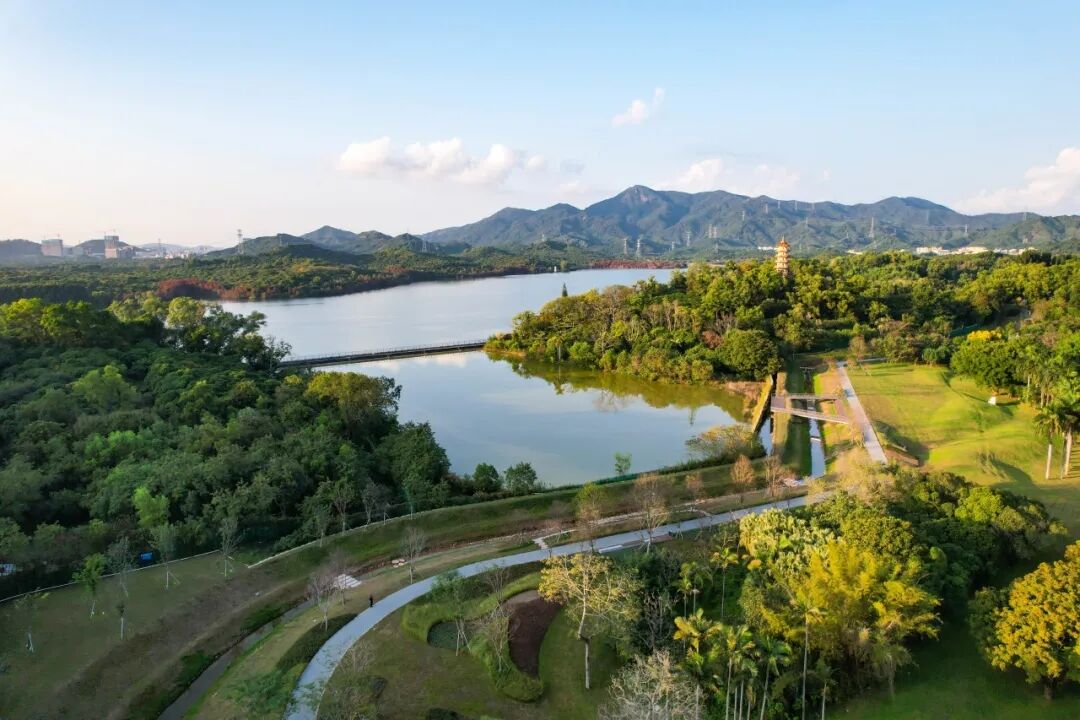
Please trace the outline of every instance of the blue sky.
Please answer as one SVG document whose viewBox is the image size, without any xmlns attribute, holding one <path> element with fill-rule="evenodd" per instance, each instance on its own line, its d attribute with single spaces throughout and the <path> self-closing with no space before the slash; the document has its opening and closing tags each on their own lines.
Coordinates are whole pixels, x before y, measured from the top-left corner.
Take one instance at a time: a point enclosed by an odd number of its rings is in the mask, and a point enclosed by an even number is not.
<svg viewBox="0 0 1080 720">
<path fill-rule="evenodd" d="M 63 2 L 48 0 L 0 0 L 0 238 L 61 234 L 73 243 L 115 228 L 126 240 L 227 244 L 241 227 L 247 235 L 306 231 L 325 223 L 351 229 L 419 232 L 478 219 L 504 206 L 541 207 L 563 201 L 583 206 L 636 183 L 695 191 L 714 189 L 806 200 L 872 201 L 890 195 L 917 195 L 970 211 L 1080 212 L 1080 7 L 1075 3 L 854 3 L 557 3 L 359 3 Z"/>
</svg>

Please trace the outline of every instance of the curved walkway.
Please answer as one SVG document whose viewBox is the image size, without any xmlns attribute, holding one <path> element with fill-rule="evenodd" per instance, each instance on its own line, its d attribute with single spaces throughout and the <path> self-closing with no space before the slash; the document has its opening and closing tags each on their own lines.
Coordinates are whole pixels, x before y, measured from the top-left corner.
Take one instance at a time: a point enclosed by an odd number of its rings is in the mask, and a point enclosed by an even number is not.
<svg viewBox="0 0 1080 720">
<path fill-rule="evenodd" d="M 319 650 L 302 673 L 294 690 L 290 707 L 285 716 L 286 720 L 316 720 L 317 706 L 311 707 L 304 700 L 305 695 L 314 694 L 315 690 L 328 681 L 346 653 L 361 637 L 394 612 L 429 592 L 437 576 L 433 576 L 413 583 L 383 598 L 372 607 L 360 613 L 327 641 Z M 831 493 L 823 493 L 813 497 L 803 496 L 772 502 L 706 517 L 665 525 L 655 531 L 656 535 L 685 532 L 730 522 L 767 509 L 784 509 L 803 506 L 825 499 Z M 498 567 L 507 567 L 543 561 L 549 557 L 571 555 L 590 550 L 589 542 L 578 542 L 476 562 L 457 568 L 457 572 L 464 577 L 474 576 Z M 602 553 L 641 543 L 644 537 L 643 531 L 635 530 L 607 536 L 595 540 L 592 546 Z"/>
</svg>

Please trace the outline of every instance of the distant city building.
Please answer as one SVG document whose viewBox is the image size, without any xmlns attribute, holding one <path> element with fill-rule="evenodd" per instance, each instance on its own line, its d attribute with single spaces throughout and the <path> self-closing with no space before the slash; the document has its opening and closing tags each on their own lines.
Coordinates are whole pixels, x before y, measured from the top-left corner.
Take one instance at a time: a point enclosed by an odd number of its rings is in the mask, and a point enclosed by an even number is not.
<svg viewBox="0 0 1080 720">
<path fill-rule="evenodd" d="M 135 248 L 122 245 L 117 235 L 105 235 L 103 239 L 104 243 L 104 257 L 107 259 L 129 259 L 135 257 Z"/>
<path fill-rule="evenodd" d="M 775 256 L 775 266 L 778 273 L 784 277 L 788 277 L 790 273 L 789 266 L 789 245 L 786 240 L 782 237 L 776 247 Z"/>
<path fill-rule="evenodd" d="M 59 238 L 54 239 L 42 239 L 41 246 L 42 255 L 49 257 L 64 257 L 64 251 L 63 240 Z"/>
<path fill-rule="evenodd" d="M 1033 249 L 1029 247 L 1022 248 L 992 249 L 982 246 L 965 246 L 957 248 L 949 249 L 939 246 L 920 246 L 915 249 L 915 254 L 926 255 L 960 255 L 979 254 L 989 252 L 1001 255 L 1020 255 Z"/>
</svg>

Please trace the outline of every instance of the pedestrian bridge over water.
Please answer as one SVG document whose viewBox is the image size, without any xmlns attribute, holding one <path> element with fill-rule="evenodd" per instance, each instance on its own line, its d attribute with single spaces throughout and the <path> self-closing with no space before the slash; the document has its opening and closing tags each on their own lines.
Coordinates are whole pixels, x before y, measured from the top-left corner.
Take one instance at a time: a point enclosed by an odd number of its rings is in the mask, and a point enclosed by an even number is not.
<svg viewBox="0 0 1080 720">
<path fill-rule="evenodd" d="M 786 413 L 796 416 L 808 418 L 826 422 L 850 423 L 851 419 L 845 414 L 837 396 L 806 394 L 791 394 L 787 395 L 773 395 L 770 408 L 773 413 Z M 837 413 L 828 413 L 803 407 L 796 407 L 792 401 L 798 401 L 803 403 L 830 402 L 836 403 Z"/>
<path fill-rule="evenodd" d="M 484 347 L 486 340 L 473 340 L 469 341 L 417 346 L 412 346 L 324 355 L 304 356 L 292 356 L 281 361 L 280 367 L 307 367 L 366 362 L 462 352 L 479 350 Z"/>
</svg>

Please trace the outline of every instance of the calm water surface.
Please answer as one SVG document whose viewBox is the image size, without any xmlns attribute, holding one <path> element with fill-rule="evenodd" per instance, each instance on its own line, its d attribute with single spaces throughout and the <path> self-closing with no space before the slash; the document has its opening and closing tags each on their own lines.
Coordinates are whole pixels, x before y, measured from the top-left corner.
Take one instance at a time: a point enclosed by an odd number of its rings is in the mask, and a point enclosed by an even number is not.
<svg viewBox="0 0 1080 720">
<path fill-rule="evenodd" d="M 406 346 L 481 340 L 497 332 L 510 330 L 513 316 L 525 310 L 537 310 L 545 303 L 558 296 L 564 283 L 571 294 L 612 285 L 628 285 L 652 277 L 665 282 L 670 276 L 671 270 L 589 270 L 573 272 L 514 276 L 455 282 L 420 283 L 376 291 L 313 299 L 221 303 L 225 309 L 239 313 L 258 311 L 267 316 L 266 333 L 291 344 L 294 355 L 301 356 L 356 352 Z"/>
<path fill-rule="evenodd" d="M 322 368 L 392 377 L 403 388 L 398 415 L 404 421 L 430 422 L 457 473 L 472 472 L 478 462 L 489 462 L 502 470 L 519 461 L 531 462 L 543 481 L 551 485 L 572 484 L 612 475 L 614 452 L 631 453 L 634 470 L 654 469 L 686 460 L 685 440 L 707 428 L 744 420 L 744 398 L 722 390 L 655 383 L 627 377 L 532 363 L 491 359 L 482 351 Z M 268 333 L 289 343 L 298 356 L 482 338 L 509 327 L 512 316 L 526 309 L 536 309 L 560 293 L 564 281 L 571 294 L 615 284 L 628 284 L 653 276 L 665 281 L 671 271 L 607 270 L 560 274 L 519 276 L 452 283 L 427 283 L 324 299 L 224 304 L 232 312 L 260 311 L 267 316 Z"/>
</svg>

